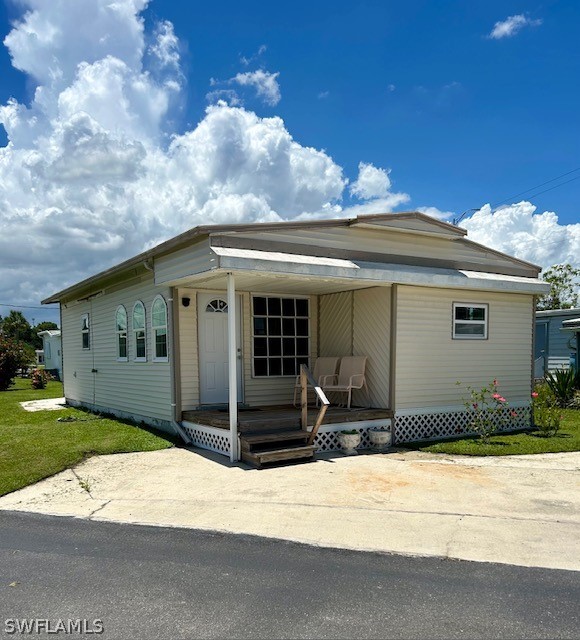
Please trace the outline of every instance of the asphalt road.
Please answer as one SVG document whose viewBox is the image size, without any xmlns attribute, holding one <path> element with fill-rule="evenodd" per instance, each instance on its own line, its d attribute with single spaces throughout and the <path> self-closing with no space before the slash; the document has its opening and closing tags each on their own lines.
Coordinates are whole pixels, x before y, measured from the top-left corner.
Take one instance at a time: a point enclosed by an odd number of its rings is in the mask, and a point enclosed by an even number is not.
<svg viewBox="0 0 580 640">
<path fill-rule="evenodd" d="M 317 548 L 277 541 L 180 529 L 156 528 L 4 512 L 0 514 L 0 634 L 4 637 L 25 637 L 7 634 L 6 619 L 48 619 L 53 626 L 60 620 L 87 619 L 90 630 L 95 619 L 103 620 L 104 634 L 95 637 L 149 640 L 187 638 L 578 638 L 579 632 L 580 573 L 490 564 L 395 556 Z"/>
</svg>

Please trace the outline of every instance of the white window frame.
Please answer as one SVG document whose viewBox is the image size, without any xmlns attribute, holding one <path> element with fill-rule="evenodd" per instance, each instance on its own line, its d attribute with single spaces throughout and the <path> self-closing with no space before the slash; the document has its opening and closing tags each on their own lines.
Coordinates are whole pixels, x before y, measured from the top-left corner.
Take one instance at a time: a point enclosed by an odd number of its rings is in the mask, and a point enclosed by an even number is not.
<svg viewBox="0 0 580 640">
<path fill-rule="evenodd" d="M 312 345 L 311 326 L 312 302 L 312 297 L 307 295 L 266 293 L 256 293 L 251 295 L 250 305 L 251 339 L 251 364 L 252 378 L 259 380 L 264 380 L 270 378 L 282 378 L 295 379 L 298 373 L 294 374 L 266 375 L 256 375 L 255 370 L 255 358 L 261 359 L 264 358 L 268 360 L 270 356 L 256 356 L 254 352 L 254 338 L 264 338 L 269 336 L 257 335 L 254 332 L 254 298 L 268 298 L 291 299 L 295 300 L 302 299 L 308 301 L 308 317 L 300 316 L 300 319 L 307 319 L 308 325 L 308 332 L 307 336 L 292 336 L 295 338 L 300 337 L 308 340 L 308 354 L 305 356 L 294 356 L 295 359 L 299 357 L 306 357 L 310 365 L 310 354 Z M 268 313 L 266 316 L 258 315 L 258 317 L 263 317 L 270 318 Z M 283 354 L 279 357 L 283 359 Z M 296 319 L 298 316 L 292 316 Z"/>
<path fill-rule="evenodd" d="M 46 341 L 44 347 L 44 353 L 45 361 L 51 359 L 51 345 L 49 341 Z"/>
<path fill-rule="evenodd" d="M 82 350 L 87 351 L 91 349 L 90 321 L 90 313 L 86 313 L 81 315 L 81 342 Z M 88 336 L 87 346 L 84 346 L 84 335 Z M 86 319 L 86 329 L 84 329 L 85 323 Z"/>
<path fill-rule="evenodd" d="M 116 310 L 114 318 L 115 324 L 116 346 L 116 358 L 118 362 L 128 362 L 129 347 L 128 338 L 128 318 L 126 309 L 124 305 L 119 305 Z M 117 318 L 118 314 L 121 309 L 125 316 L 125 331 L 119 330 L 118 325 Z M 125 347 L 126 355 L 121 357 L 120 353 L 120 338 L 124 335 L 125 341 Z"/>
<path fill-rule="evenodd" d="M 168 362 L 169 358 L 169 344 L 168 321 L 168 307 L 165 298 L 161 295 L 157 295 L 154 299 L 151 308 L 151 324 L 152 332 L 151 330 L 152 348 L 152 362 Z M 158 357 L 156 350 L 156 339 L 157 331 L 165 329 L 167 356 Z M 158 300 L 161 300 L 165 309 L 165 325 L 154 326 L 154 309 L 155 305 Z"/>
<path fill-rule="evenodd" d="M 136 362 L 147 362 L 147 314 L 145 304 L 138 299 L 133 306 L 131 319 L 132 331 L 132 341 L 134 354 L 133 361 Z M 143 328 L 135 328 L 134 319 L 135 310 L 138 306 L 142 306 L 144 321 Z M 145 347 L 145 356 L 141 357 L 137 357 L 137 333 L 141 331 L 143 332 L 143 339 Z"/>
<path fill-rule="evenodd" d="M 452 340 L 488 340 L 489 313 L 489 304 L 485 303 L 477 303 L 453 302 L 452 309 Z M 456 308 L 467 308 L 484 309 L 484 320 L 456 320 Z M 456 334 L 456 325 L 458 324 L 478 325 L 484 327 L 484 331 L 483 335 L 474 335 Z"/>
</svg>

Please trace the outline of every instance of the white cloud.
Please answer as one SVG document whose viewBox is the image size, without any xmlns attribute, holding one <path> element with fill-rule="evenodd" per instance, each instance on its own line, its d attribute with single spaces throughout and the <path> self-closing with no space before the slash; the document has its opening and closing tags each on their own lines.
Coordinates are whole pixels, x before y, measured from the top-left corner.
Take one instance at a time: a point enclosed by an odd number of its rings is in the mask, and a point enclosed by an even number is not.
<svg viewBox="0 0 580 640">
<path fill-rule="evenodd" d="M 492 39 L 500 39 L 514 36 L 526 26 L 538 26 L 542 24 L 542 19 L 532 19 L 524 14 L 518 14 L 516 15 L 510 16 L 504 20 L 496 22 L 488 37 Z"/>
<path fill-rule="evenodd" d="M 470 239 L 539 265 L 545 268 L 555 264 L 568 262 L 580 268 L 580 223 L 568 225 L 561 225 L 555 212 L 546 211 L 536 215 L 536 206 L 526 201 L 522 202 L 503 207 L 496 211 L 492 211 L 490 205 L 486 205 L 472 216 L 462 221 L 461 226 L 468 230 Z"/>
<path fill-rule="evenodd" d="M 8 132 L 9 144 L 0 150 L 0 299 L 33 305 L 46 295 L 197 224 L 217 222 L 268 221 L 296 217 L 302 213 L 323 212 L 339 205 L 347 182 L 340 167 L 325 152 L 296 143 L 280 118 L 262 118 L 250 111 L 221 102 L 208 108 L 202 120 L 188 132 L 173 131 L 168 146 L 165 127 L 174 100 L 182 99 L 179 43 L 169 22 L 161 22 L 150 35 L 145 33 L 140 13 L 146 3 L 135 0 L 93 0 L 82 20 L 78 0 L 27 0 L 27 13 L 5 39 L 13 61 L 37 86 L 30 105 L 12 100 L 0 107 L 0 121 Z M 276 96 L 276 74 L 263 74 L 266 95 Z"/>
<path fill-rule="evenodd" d="M 247 57 L 245 56 L 240 56 L 240 61 L 244 66 L 248 66 L 254 62 L 262 56 L 267 50 L 267 45 L 261 44 L 255 53 Z"/>
<path fill-rule="evenodd" d="M 359 174 L 357 180 L 351 185 L 350 190 L 353 195 L 366 199 L 385 197 L 389 191 L 391 184 L 388 170 L 377 168 L 370 163 L 359 162 Z"/>
<path fill-rule="evenodd" d="M 230 79 L 229 83 L 235 83 L 241 86 L 250 86 L 255 88 L 258 96 L 263 99 L 264 102 L 270 106 L 275 106 L 280 102 L 281 96 L 280 87 L 277 79 L 280 72 L 272 73 L 260 69 L 252 72 L 239 73 L 234 77 Z"/>
</svg>

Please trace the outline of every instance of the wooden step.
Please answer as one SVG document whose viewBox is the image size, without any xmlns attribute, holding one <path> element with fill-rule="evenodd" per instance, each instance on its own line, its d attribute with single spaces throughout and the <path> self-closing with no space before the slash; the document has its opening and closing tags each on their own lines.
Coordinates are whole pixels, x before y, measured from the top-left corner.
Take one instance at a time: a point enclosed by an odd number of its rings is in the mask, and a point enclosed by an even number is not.
<svg viewBox="0 0 580 640">
<path fill-rule="evenodd" d="M 266 464 L 278 462 L 283 462 L 295 460 L 312 460 L 316 449 L 316 445 L 304 445 L 294 447 L 251 452 L 249 451 L 241 451 L 242 460 L 243 460 L 260 468 Z"/>
<path fill-rule="evenodd" d="M 309 436 L 309 433 L 303 430 L 294 430 L 290 431 L 270 432 L 251 434 L 241 434 L 240 437 L 241 441 L 253 445 L 257 444 L 281 442 L 291 440 L 307 440 Z"/>
</svg>

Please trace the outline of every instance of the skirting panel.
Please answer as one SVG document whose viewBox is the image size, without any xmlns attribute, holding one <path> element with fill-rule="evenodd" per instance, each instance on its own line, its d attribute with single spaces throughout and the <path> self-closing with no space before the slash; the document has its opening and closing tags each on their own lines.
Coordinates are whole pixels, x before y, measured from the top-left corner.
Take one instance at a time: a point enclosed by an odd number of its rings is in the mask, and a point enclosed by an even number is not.
<svg viewBox="0 0 580 640">
<path fill-rule="evenodd" d="M 229 430 L 221 429 L 184 421 L 181 425 L 183 429 L 191 439 L 194 446 L 216 452 L 228 456 L 230 455 L 230 434 Z"/>
<path fill-rule="evenodd" d="M 368 449 L 370 445 L 368 434 L 368 428 L 382 428 L 391 426 L 391 420 L 387 419 L 386 420 L 353 422 L 336 424 L 324 425 L 320 427 L 314 442 L 317 447 L 317 452 L 332 451 L 341 449 L 338 439 L 339 432 L 346 430 L 357 430 L 361 435 L 361 441 L 357 449 Z M 309 427 L 310 432 L 313 427 Z"/>
<path fill-rule="evenodd" d="M 402 414 L 397 414 L 394 419 L 394 443 L 401 443 L 425 440 L 435 440 L 475 434 L 472 427 L 473 414 L 464 410 L 452 411 L 446 410 L 422 413 L 418 412 L 406 412 Z M 492 419 L 496 421 L 498 431 L 504 432 L 527 428 L 531 425 L 531 410 L 530 405 L 524 406 L 511 406 L 498 413 L 492 414 Z"/>
</svg>

